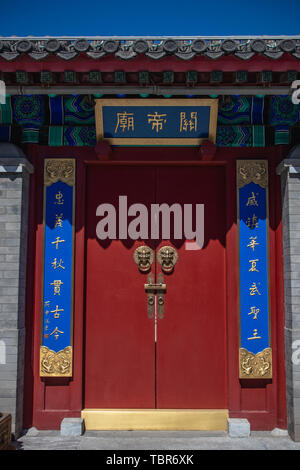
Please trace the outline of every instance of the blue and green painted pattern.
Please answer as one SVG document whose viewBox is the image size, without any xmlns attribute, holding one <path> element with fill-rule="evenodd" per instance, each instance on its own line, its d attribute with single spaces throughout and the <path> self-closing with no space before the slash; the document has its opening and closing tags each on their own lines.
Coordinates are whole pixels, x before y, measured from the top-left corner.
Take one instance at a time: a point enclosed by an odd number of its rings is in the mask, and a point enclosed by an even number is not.
<svg viewBox="0 0 300 470">
<path fill-rule="evenodd" d="M 94 107 L 93 102 L 87 96 L 77 95 L 71 96 L 17 95 L 12 97 L 8 96 L 4 105 L 0 105 L 0 142 L 29 143 L 38 143 L 53 146 L 94 146 L 96 142 Z M 292 128 L 300 129 L 300 106 L 292 104 L 290 96 L 273 96 L 269 97 L 255 96 L 228 96 L 219 99 L 218 120 L 216 144 L 221 147 L 262 147 L 270 145 L 290 144 Z"/>
</svg>

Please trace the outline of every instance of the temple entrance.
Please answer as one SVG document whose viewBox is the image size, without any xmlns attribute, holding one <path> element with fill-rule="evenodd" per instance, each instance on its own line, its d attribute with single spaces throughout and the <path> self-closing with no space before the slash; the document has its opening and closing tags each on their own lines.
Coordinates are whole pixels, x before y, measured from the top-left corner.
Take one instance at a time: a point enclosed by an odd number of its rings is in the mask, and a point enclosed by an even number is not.
<svg viewBox="0 0 300 470">
<path fill-rule="evenodd" d="M 227 409 L 226 380 L 225 224 L 225 172 L 222 166 L 193 166 L 101 165 L 87 169 L 86 230 L 86 300 L 85 323 L 85 376 L 84 405 L 86 409 Z M 153 205 L 163 205 L 170 209 L 170 237 L 164 238 L 164 221 L 153 215 Z M 204 212 L 198 216 L 202 226 L 203 239 L 198 247 L 190 243 L 189 233 L 197 230 L 197 206 Z M 100 227 L 115 230 L 115 239 L 101 237 Z M 105 227 L 104 219 L 113 206 L 116 211 L 115 223 L 107 218 Z M 141 205 L 146 209 L 143 220 L 137 210 Z M 193 223 L 187 231 L 185 223 L 191 215 Z M 134 239 L 134 234 L 144 230 L 142 238 Z M 154 239 L 155 229 L 159 225 L 159 235 Z"/>
</svg>

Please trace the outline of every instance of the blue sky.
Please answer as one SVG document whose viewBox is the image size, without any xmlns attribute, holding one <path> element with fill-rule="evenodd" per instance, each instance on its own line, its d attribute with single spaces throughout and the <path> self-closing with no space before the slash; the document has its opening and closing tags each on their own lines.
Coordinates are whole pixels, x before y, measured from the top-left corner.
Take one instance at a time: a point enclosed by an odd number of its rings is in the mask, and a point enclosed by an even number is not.
<svg viewBox="0 0 300 470">
<path fill-rule="evenodd" d="M 0 35 L 5 36 L 15 35 L 20 36 L 32 35 L 37 36 L 49 35 L 54 36 L 65 35 L 82 36 L 142 36 L 151 35 L 155 36 L 164 35 L 172 36 L 247 35 L 293 35 L 300 34 L 300 0 L 179 0 L 122 0 L 89 0 L 85 1 L 73 0 L 29 0 L 0 0 Z"/>
</svg>

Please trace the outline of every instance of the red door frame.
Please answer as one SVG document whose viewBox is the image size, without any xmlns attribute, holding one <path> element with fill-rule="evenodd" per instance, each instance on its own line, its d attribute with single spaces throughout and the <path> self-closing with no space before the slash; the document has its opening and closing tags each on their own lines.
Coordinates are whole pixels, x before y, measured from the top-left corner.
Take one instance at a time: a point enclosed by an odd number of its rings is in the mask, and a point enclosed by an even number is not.
<svg viewBox="0 0 300 470">
<path fill-rule="evenodd" d="M 199 353 L 198 359 L 195 359 L 196 354 L 192 354 L 188 356 L 188 343 L 193 340 L 191 336 L 189 342 L 185 344 L 186 350 L 182 350 L 182 357 L 180 354 L 179 362 L 173 363 L 172 359 L 176 354 L 176 346 L 180 344 L 175 342 L 171 355 L 169 353 L 172 351 L 167 346 L 171 340 L 168 328 L 178 326 L 179 314 L 177 303 L 181 304 L 178 297 L 174 304 L 173 295 L 176 297 L 178 291 L 177 287 L 179 287 L 181 292 L 183 287 L 176 275 L 168 279 L 166 277 L 166 281 L 173 293 L 167 300 L 168 307 L 165 308 L 167 309 L 166 318 L 162 321 L 158 320 L 158 331 L 161 331 L 162 342 L 158 341 L 157 358 L 158 371 L 160 370 L 158 364 L 160 359 L 162 368 L 165 367 L 166 376 L 170 379 L 163 381 L 163 374 L 156 375 L 156 384 L 162 384 L 157 389 L 158 408 L 169 408 L 173 409 L 180 408 L 213 408 L 212 403 L 218 404 L 216 408 L 227 408 L 227 391 L 224 391 L 227 387 L 226 362 L 227 356 L 226 352 L 224 355 L 223 349 L 227 343 L 226 336 L 226 328 L 220 327 L 220 325 L 216 325 L 215 330 L 215 337 L 219 338 L 220 342 L 219 342 L 214 355 L 213 352 L 212 342 L 215 338 L 210 338 L 210 340 L 205 339 L 210 343 L 206 346 L 211 349 L 203 350 L 201 354 Z M 162 169 L 164 167 L 168 173 L 164 174 L 163 181 L 166 181 L 168 177 L 172 182 L 172 173 L 169 168 L 174 168 L 182 167 L 182 170 L 177 171 L 177 184 L 167 187 L 169 188 L 165 197 L 176 188 L 178 188 L 179 180 L 181 181 L 182 177 L 182 171 L 186 171 L 183 169 L 187 169 L 188 173 L 190 179 L 197 178 L 193 180 L 194 182 L 194 187 L 196 192 L 202 194 L 202 201 L 206 200 L 208 204 L 210 200 L 209 189 L 210 185 L 206 177 L 202 175 L 203 180 L 200 173 L 194 170 L 190 170 L 192 167 L 197 168 L 217 168 L 221 169 L 221 173 L 216 174 L 215 177 L 218 178 L 222 175 L 220 182 L 220 189 L 222 186 L 222 196 L 218 196 L 218 204 L 224 204 L 225 188 L 226 184 L 225 180 L 226 162 L 214 162 L 209 164 L 206 162 L 186 162 L 188 163 L 180 162 L 160 162 L 157 164 L 154 162 L 141 162 L 133 161 L 129 162 L 89 162 L 87 166 L 90 173 L 91 181 L 91 186 L 94 179 L 94 187 L 88 189 L 89 198 L 90 202 L 87 208 L 88 213 L 93 206 L 93 212 L 89 216 L 93 221 L 92 227 L 95 227 L 97 222 L 95 219 L 95 209 L 98 203 L 93 200 L 95 195 L 104 194 L 99 185 L 105 185 L 109 178 L 112 178 L 112 182 L 107 185 L 108 194 L 110 194 L 111 186 L 118 188 L 124 186 L 123 179 L 119 182 L 121 168 L 123 167 L 127 169 L 132 167 L 132 171 L 138 170 L 143 172 L 145 168 L 147 172 L 154 168 L 158 168 Z M 91 403 L 86 405 L 86 408 L 113 408 L 112 402 L 110 401 L 111 397 L 105 396 L 100 393 L 96 392 L 99 388 L 103 377 L 102 373 L 105 374 L 107 363 L 106 361 L 102 362 L 100 358 L 99 362 L 95 362 L 99 349 L 98 342 L 98 334 L 95 338 L 96 331 L 95 330 L 99 325 L 99 329 L 101 329 L 100 325 L 97 323 L 99 316 L 96 312 L 99 306 L 97 301 L 94 297 L 94 288 L 93 286 L 90 295 L 86 300 L 89 306 L 88 312 L 91 316 L 95 315 L 92 323 L 92 327 L 89 327 L 85 334 L 90 336 L 93 345 L 92 352 L 86 344 L 86 351 L 91 359 L 90 364 L 87 364 L 88 369 L 93 364 L 91 371 L 91 381 L 87 380 L 90 376 L 86 374 L 87 383 L 92 382 L 93 385 L 87 386 L 86 390 L 88 398 L 88 402 L 85 399 L 85 403 Z M 127 353 L 131 354 L 133 349 L 124 347 L 124 356 L 113 368 L 115 373 L 117 369 L 117 374 L 113 381 L 114 386 L 113 388 L 112 397 L 113 403 L 126 403 L 123 408 L 139 408 L 136 406 L 128 406 L 128 400 L 133 400 L 134 403 L 138 396 L 138 395 L 126 392 L 128 385 L 125 380 L 121 381 L 120 384 L 118 381 L 122 376 L 123 371 L 127 366 L 125 358 Z M 218 385 L 215 390 L 205 395 L 204 391 L 209 386 L 198 382 L 204 379 L 199 370 L 194 376 L 192 371 L 190 375 L 185 373 L 189 363 L 186 363 L 183 368 L 180 362 L 181 358 L 185 355 L 185 352 L 191 363 L 194 361 L 194 372 L 195 374 L 197 360 L 203 361 L 203 356 L 208 353 L 211 359 L 215 356 L 215 362 L 212 369 L 220 371 L 217 377 L 215 372 L 213 375 L 208 367 L 208 363 L 206 362 L 208 368 L 204 368 L 203 373 L 208 373 L 208 380 L 218 381 Z M 137 313 L 136 322 L 140 322 L 141 330 L 141 335 L 146 333 L 144 347 L 147 343 L 147 339 L 149 341 L 148 332 L 150 329 L 149 321 L 146 317 L 146 312 L 144 317 L 142 316 L 143 308 L 145 304 L 144 294 L 142 294 L 142 299 L 141 310 Z M 222 326 L 222 321 L 226 321 L 226 306 L 224 305 L 225 295 L 225 288 L 223 289 L 218 294 L 209 296 L 212 300 L 212 306 L 214 306 L 214 302 L 219 298 L 220 306 L 217 310 L 215 307 L 214 313 L 220 313 L 220 323 Z M 95 261 L 100 253 L 97 247 L 97 243 L 91 242 L 92 247 L 91 249 L 93 254 L 88 258 L 90 263 L 94 263 L 94 270 L 97 271 L 99 265 L 101 270 L 105 264 L 107 257 L 107 253 L 102 252 L 103 256 L 103 259 L 99 258 L 98 263 Z M 193 394 L 191 391 L 191 387 L 189 393 L 186 394 L 184 387 L 186 384 L 185 380 L 178 380 L 177 390 L 174 378 L 178 375 L 183 374 L 186 380 L 193 378 L 195 385 Z M 150 188 L 143 182 L 140 186 L 140 190 L 136 189 L 136 185 L 134 185 L 135 197 L 137 201 L 142 202 L 141 200 L 148 192 L 146 190 Z M 102 350 L 102 355 L 100 352 L 100 357 L 104 357 L 107 353 L 112 360 L 112 364 L 116 360 L 115 349 L 110 349 L 111 345 L 110 342 L 107 346 L 109 353 L 106 349 Z M 101 179 L 101 172 L 96 172 L 98 168 L 114 169 L 118 172 L 112 172 L 109 177 Z M 109 323 L 114 315 L 114 311 L 112 311 L 103 317 L 103 324 Z M 202 318 L 198 310 L 192 309 L 190 312 L 192 316 L 196 314 L 195 320 L 200 323 L 200 317 Z M 128 270 L 128 275 L 130 278 L 136 273 L 136 269 L 132 264 Z M 184 259 L 188 260 L 189 256 L 185 257 L 186 253 L 180 253 L 180 249 L 178 246 L 177 248 L 181 262 Z M 152 403 L 148 396 L 150 386 L 145 388 L 144 393 L 148 398 L 148 403 Z M 115 390 L 116 385 L 118 382 L 120 388 L 124 386 L 124 397 L 120 390 Z M 142 280 L 139 274 L 135 282 L 139 283 L 146 282 L 146 279 Z M 195 348 L 200 348 L 199 336 L 197 335 L 195 346 Z M 98 401 L 99 394 L 101 397 L 100 401 L 103 403 L 109 403 L 106 405 L 100 405 L 96 406 L 95 403 L 99 403 Z M 161 240 L 159 246 L 157 246 L 157 250 L 168 242 Z M 225 215 L 223 219 L 222 235 L 224 234 L 225 226 Z M 111 301 L 103 307 L 109 312 Z M 98 274 L 95 278 L 91 280 L 91 285 L 94 286 L 94 282 L 97 282 Z M 109 329 L 104 335 L 103 341 L 105 345 Z M 184 200 L 179 196 L 175 200 L 171 197 L 172 202 Z M 116 286 L 118 283 L 119 279 L 111 279 L 111 281 Z M 97 367 L 101 369 L 97 378 L 97 373 L 94 373 Z M 121 328 L 125 331 L 127 327 L 126 321 Z M 200 252 L 193 252 L 195 257 L 197 255 L 199 256 L 203 254 Z M 125 304 L 124 300 L 118 310 L 122 310 Z M 119 364 L 122 364 L 122 359 L 125 361 L 120 370 L 118 370 Z M 220 218 L 225 213 L 223 209 L 220 210 L 223 212 L 219 212 Z M 144 377 L 144 383 L 146 384 L 148 379 L 148 375 Z M 222 278 L 225 286 L 225 268 L 224 270 L 224 274 Z M 138 347 L 138 343 L 132 343 L 132 347 Z M 90 287 L 87 280 L 86 282 L 86 290 Z M 140 297 L 138 295 L 136 303 L 139 304 Z M 122 323 L 124 317 L 121 314 L 120 323 Z M 130 169 L 126 174 L 131 178 Z M 192 332 L 187 328 L 187 334 L 191 334 Z M 217 262 L 218 268 L 220 265 L 220 258 Z M 202 279 L 208 279 L 207 273 Z M 119 330 L 120 326 L 119 321 L 116 330 Z M 120 194 L 127 194 L 123 189 Z M 136 309 L 133 310 L 132 315 L 136 314 Z M 149 361 L 149 357 L 146 354 L 145 359 Z M 149 172 L 149 178 L 146 179 L 148 183 L 151 175 Z M 125 260 L 126 263 L 128 259 L 126 252 Z M 168 199 L 161 199 L 160 203 L 167 200 Z M 133 374 L 132 378 L 133 382 L 136 378 Z M 87 315 L 86 321 L 90 320 L 88 314 Z M 215 277 L 213 277 L 211 282 L 215 282 Z M 122 406 L 116 405 L 116 408 L 122 408 Z M 225 257 L 226 249 L 223 253 L 224 259 Z M 151 369 L 151 366 L 148 362 L 148 368 Z M 204 403 L 209 403 L 209 406 L 205 406 Z M 122 249 L 119 254 L 123 256 Z M 148 405 L 148 408 L 155 408 L 152 406 Z M 156 180 L 156 187 L 157 189 L 158 180 Z M 92 278 L 96 275 L 93 271 Z M 144 368 L 142 368 L 142 373 L 145 373 Z M 101 193 L 97 192 L 99 187 Z M 223 309 L 223 316 L 221 313 L 222 307 Z M 165 361 L 169 362 L 167 367 Z M 157 266 L 157 273 L 160 270 Z M 88 235 L 87 237 L 86 243 L 88 243 Z M 118 245 L 114 248 L 118 250 Z M 108 278 L 111 273 L 107 273 Z M 197 283 L 197 278 L 193 280 Z M 206 302 L 210 302 L 209 297 Z M 222 346 L 221 341 L 225 341 Z M 99 386 L 94 385 L 99 382 Z M 140 403 L 145 403 L 142 399 Z M 168 407 L 167 403 L 172 403 Z M 189 190 L 187 187 L 186 189 L 187 193 Z M 210 315 L 211 320 L 214 317 Z M 134 181 L 138 182 L 138 178 Z M 144 177 L 142 181 L 146 181 Z M 155 190 L 153 185 L 153 187 L 153 193 Z M 222 240 L 222 244 L 226 240 Z M 179 271 L 177 275 L 181 275 Z M 194 329 L 192 333 L 196 333 Z M 118 392 L 116 396 L 114 392 Z M 176 170 L 173 176 L 175 177 Z M 216 258 L 215 252 L 213 254 Z M 182 263 L 186 266 L 188 264 Z M 112 194 L 115 194 L 113 190 Z M 114 252 L 113 246 L 112 252 Z M 198 290 L 198 284 L 196 288 Z M 174 286 L 176 286 L 174 292 Z M 97 290 L 97 296 L 99 291 Z M 136 368 L 138 370 L 138 364 Z M 200 406 L 202 402 L 203 406 Z M 177 197 L 177 192 L 175 192 L 176 195 Z M 107 388 L 109 381 L 108 379 Z M 184 194 L 182 196 L 184 199 Z M 110 271 L 110 266 L 108 268 Z M 126 401 L 124 401 L 126 396 Z M 92 170 L 95 169 L 95 172 Z M 153 198 L 152 202 L 154 202 Z M 88 225 L 86 227 L 87 230 Z M 154 271 L 152 271 L 153 275 Z M 201 275 L 200 270 L 199 273 Z M 208 362 L 209 358 L 207 358 Z M 140 385 L 138 381 L 138 385 Z M 132 385 L 130 387 L 131 390 Z"/>
<path fill-rule="evenodd" d="M 253 148 L 218 148 L 214 161 L 199 161 L 198 148 L 184 148 L 184 156 L 187 160 L 182 162 L 183 148 L 142 148 L 115 148 L 113 154 L 114 161 L 99 162 L 92 147 L 50 147 L 33 144 L 28 146 L 28 156 L 36 171 L 31 177 L 28 252 L 26 315 L 26 348 L 24 396 L 24 427 L 35 426 L 40 429 L 59 429 L 61 420 L 68 416 L 80 416 L 83 405 L 83 385 L 84 351 L 83 344 L 85 237 L 84 229 L 85 211 L 85 173 L 86 165 L 150 165 L 226 165 L 226 292 L 227 328 L 227 365 L 228 409 L 231 417 L 244 417 L 250 420 L 252 429 L 272 429 L 276 427 L 286 428 L 285 362 L 284 343 L 284 304 L 280 180 L 275 171 L 276 166 L 284 157 L 287 150 L 283 147 Z M 74 374 L 72 379 L 40 379 L 39 372 L 40 316 L 42 249 L 42 229 L 43 159 L 51 157 L 71 157 L 77 159 L 77 181 L 76 227 L 74 327 Z M 273 360 L 273 379 L 267 383 L 263 381 L 238 381 L 238 313 L 237 290 L 238 275 L 237 252 L 235 160 L 252 158 L 268 159 L 270 182 L 269 188 L 270 208 L 270 242 L 271 302 Z"/>
</svg>

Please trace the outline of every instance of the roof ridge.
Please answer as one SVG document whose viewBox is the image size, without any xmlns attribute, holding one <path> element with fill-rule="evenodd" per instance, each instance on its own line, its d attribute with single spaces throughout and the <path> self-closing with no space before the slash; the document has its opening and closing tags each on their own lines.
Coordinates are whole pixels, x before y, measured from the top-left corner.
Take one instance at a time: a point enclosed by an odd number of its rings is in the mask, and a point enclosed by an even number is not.
<svg viewBox="0 0 300 470">
<path fill-rule="evenodd" d="M 192 40 L 201 39 L 205 40 L 236 39 L 234 40 L 243 39 L 262 39 L 269 40 L 296 39 L 300 39 L 300 35 L 230 35 L 220 36 L 214 35 L 210 36 L 192 35 L 191 36 L 187 35 L 178 36 L 174 35 L 159 35 L 141 36 L 143 35 L 131 36 L 124 35 L 120 36 L 117 35 L 113 36 L 112 35 L 106 36 L 88 36 L 84 35 L 58 36 L 47 35 L 43 36 L 35 36 L 31 35 L 25 36 L 18 36 L 14 35 L 10 36 L 4 36 L 0 35 L 1 40 L 31 40 L 40 40 L 55 39 L 59 40 L 61 39 L 74 40 L 78 39 L 97 40 L 142 40 L 140 39 L 149 40 L 169 39 L 180 40 Z"/>
</svg>

